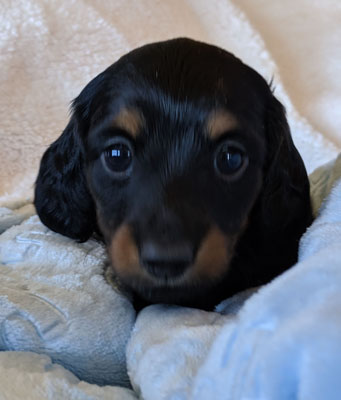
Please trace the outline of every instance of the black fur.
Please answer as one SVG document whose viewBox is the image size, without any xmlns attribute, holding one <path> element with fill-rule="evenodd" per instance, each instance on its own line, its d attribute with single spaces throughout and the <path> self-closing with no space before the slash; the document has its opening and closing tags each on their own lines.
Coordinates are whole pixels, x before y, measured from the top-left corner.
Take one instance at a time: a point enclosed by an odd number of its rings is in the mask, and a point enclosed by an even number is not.
<svg viewBox="0 0 341 400">
<path fill-rule="evenodd" d="M 283 107 L 274 96 L 269 86 L 260 75 L 229 53 L 216 47 L 186 39 L 177 39 L 144 46 L 126 55 L 89 83 L 73 103 L 73 115 L 62 136 L 47 149 L 42 159 L 35 192 L 35 205 L 42 222 L 55 231 L 80 241 L 86 241 L 97 228 L 97 218 L 104 220 L 105 230 L 114 233 L 123 222 L 130 225 L 139 250 L 146 239 L 161 240 L 178 248 L 180 242 L 190 242 L 195 255 L 209 227 L 213 224 L 228 236 L 240 233 L 229 268 L 219 279 L 211 282 L 188 282 L 181 287 L 151 286 L 132 283 L 132 287 L 142 302 L 169 302 L 205 308 L 210 308 L 226 297 L 246 288 L 266 283 L 296 262 L 299 239 L 312 220 L 309 193 L 309 183 L 303 162 L 293 143 Z M 110 128 L 109 122 L 121 107 L 133 107 L 143 114 L 144 125 L 134 142 L 134 169 L 130 179 L 123 181 L 114 179 L 104 171 L 100 158 L 112 137 L 126 133 Z M 216 147 L 227 138 L 240 142 L 246 150 L 249 158 L 249 165 L 242 178 L 233 183 L 225 182 L 217 175 L 213 167 L 212 158 Z M 239 127 L 216 140 L 210 140 L 205 131 L 205 122 L 209 113 L 217 109 L 224 109 L 235 115 L 239 122 Z"/>
</svg>

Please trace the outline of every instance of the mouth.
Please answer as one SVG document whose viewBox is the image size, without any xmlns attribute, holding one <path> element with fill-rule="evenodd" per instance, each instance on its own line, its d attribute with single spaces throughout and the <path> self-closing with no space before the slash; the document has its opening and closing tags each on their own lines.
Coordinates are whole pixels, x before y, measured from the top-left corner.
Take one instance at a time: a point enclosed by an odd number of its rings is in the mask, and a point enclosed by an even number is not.
<svg viewBox="0 0 341 400">
<path fill-rule="evenodd" d="M 174 262 L 170 263 L 161 261 L 155 262 L 148 262 L 148 264 L 143 263 L 143 268 L 146 269 L 151 278 L 154 279 L 155 283 L 164 284 L 168 286 L 177 285 L 183 281 L 186 274 L 186 269 L 190 268 L 188 264 L 184 262 L 178 261 L 180 262 Z"/>
</svg>

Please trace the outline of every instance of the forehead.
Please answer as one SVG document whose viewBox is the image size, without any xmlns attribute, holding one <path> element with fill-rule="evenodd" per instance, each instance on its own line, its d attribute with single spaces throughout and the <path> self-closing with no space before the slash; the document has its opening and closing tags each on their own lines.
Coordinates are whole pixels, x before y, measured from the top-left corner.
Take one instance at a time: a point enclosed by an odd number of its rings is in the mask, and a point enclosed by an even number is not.
<svg viewBox="0 0 341 400">
<path fill-rule="evenodd" d="M 105 115 L 108 122 L 126 129 L 135 137 L 144 123 L 151 127 L 155 125 L 187 125 L 204 124 L 213 137 L 219 136 L 224 130 L 247 125 L 254 126 L 262 122 L 269 88 L 262 77 L 231 54 L 216 47 L 184 39 L 148 45 L 133 51 L 122 58 L 106 71 L 106 80 L 105 97 L 107 101 L 100 111 L 101 116 Z"/>
</svg>

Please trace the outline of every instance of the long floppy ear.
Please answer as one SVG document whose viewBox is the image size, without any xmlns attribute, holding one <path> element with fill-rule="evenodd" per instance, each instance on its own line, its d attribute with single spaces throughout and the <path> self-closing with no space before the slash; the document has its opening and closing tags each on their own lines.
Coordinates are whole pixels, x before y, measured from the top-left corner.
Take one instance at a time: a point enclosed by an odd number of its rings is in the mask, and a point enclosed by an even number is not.
<svg viewBox="0 0 341 400">
<path fill-rule="evenodd" d="M 62 134 L 47 150 L 43 156 L 41 161 L 39 173 L 36 182 L 34 203 L 38 214 L 42 222 L 52 230 L 77 240 L 84 241 L 90 237 L 96 226 L 96 219 L 94 203 L 87 187 L 86 179 L 84 173 L 84 157 L 81 140 L 80 139 L 78 123 L 74 115 Z"/>
<path fill-rule="evenodd" d="M 73 114 L 70 121 L 60 137 L 48 148 L 42 158 L 39 172 L 36 182 L 34 203 L 38 214 L 42 222 L 52 230 L 77 240 L 85 242 L 97 228 L 95 205 L 88 188 L 85 173 L 85 157 L 82 139 L 86 136 L 92 111 L 96 106 L 96 95 L 101 94 L 106 75 L 106 70 L 87 85 L 73 103 Z"/>
<path fill-rule="evenodd" d="M 269 101 L 267 112 L 266 132 L 267 150 L 267 160 L 265 170 L 264 184 L 261 197 L 262 219 L 270 234 L 278 237 L 278 241 L 283 241 L 283 248 L 287 242 L 287 238 L 298 246 L 298 240 L 312 221 L 312 216 L 309 189 L 309 182 L 304 164 L 292 140 L 284 109 L 281 103 L 271 94 Z M 285 251 L 291 252 L 287 247 Z"/>
</svg>

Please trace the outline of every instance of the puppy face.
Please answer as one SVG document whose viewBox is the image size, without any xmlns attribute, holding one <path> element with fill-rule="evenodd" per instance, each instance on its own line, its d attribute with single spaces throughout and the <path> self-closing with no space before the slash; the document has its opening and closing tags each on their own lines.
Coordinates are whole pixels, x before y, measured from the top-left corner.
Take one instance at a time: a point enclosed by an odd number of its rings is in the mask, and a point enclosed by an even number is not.
<svg viewBox="0 0 341 400">
<path fill-rule="evenodd" d="M 61 147 L 76 147 L 76 160 L 72 169 L 74 179 L 80 178 L 82 191 L 87 191 L 82 206 L 82 198 L 77 198 L 76 213 L 87 210 L 88 224 L 82 220 L 79 231 L 92 231 L 97 224 L 105 239 L 112 268 L 120 280 L 147 301 L 197 305 L 209 300 L 204 298 L 209 296 L 213 302 L 249 285 L 261 283 L 269 274 L 268 265 L 274 249 L 264 255 L 264 240 L 279 228 L 271 225 L 267 232 L 264 209 L 269 198 L 264 187 L 274 158 L 278 161 L 284 134 L 277 134 L 277 156 L 272 146 L 275 137 L 269 138 L 269 108 L 277 104 L 267 84 L 257 73 L 230 54 L 215 47 L 185 39 L 178 39 L 145 46 L 126 55 L 88 85 L 74 103 L 74 117 L 66 131 L 63 144 L 55 142 L 54 160 L 59 159 L 56 154 Z M 289 130 L 286 139 L 297 163 L 296 173 L 302 176 L 304 192 L 308 186 L 302 163 L 291 141 Z M 42 173 L 42 166 L 36 188 L 36 205 L 39 213 Z M 298 230 L 302 231 L 308 223 L 308 216 Z M 68 190 L 63 188 L 75 203 L 70 186 Z M 306 192 L 303 197 L 309 211 L 309 202 Z M 57 229 L 50 223 L 55 230 L 68 234 L 68 229 Z M 277 249 L 283 245 L 278 237 Z M 288 261 L 284 260 L 282 269 L 287 267 Z M 64 173 L 63 184 L 69 181 Z M 283 111 L 280 118 L 286 123 Z M 259 270 L 263 261 L 264 271 Z M 297 241 L 297 232 L 292 236 Z M 280 181 L 275 185 L 287 184 Z M 75 214 L 68 218 L 78 218 Z"/>
</svg>

